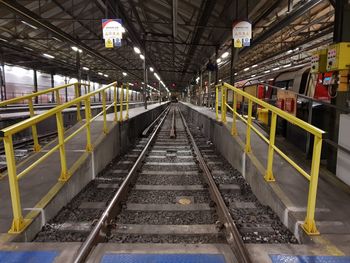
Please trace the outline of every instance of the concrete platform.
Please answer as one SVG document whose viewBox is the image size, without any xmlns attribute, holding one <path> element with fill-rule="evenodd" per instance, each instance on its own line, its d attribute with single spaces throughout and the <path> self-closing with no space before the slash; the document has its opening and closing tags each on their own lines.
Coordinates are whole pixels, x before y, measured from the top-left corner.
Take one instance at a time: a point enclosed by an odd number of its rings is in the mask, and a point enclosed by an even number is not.
<svg viewBox="0 0 350 263">
<path fill-rule="evenodd" d="M 60 158 L 57 151 L 31 171 L 19 181 L 19 185 L 22 205 L 22 211 L 24 218 L 33 221 L 33 230 L 22 235 L 21 240 L 30 240 L 46 221 L 56 214 L 58 210 L 72 198 L 114 158 L 126 151 L 140 134 L 158 115 L 165 107 L 167 103 L 149 105 L 146 111 L 143 106 L 129 110 L 129 120 L 116 124 L 113 120 L 115 115 L 111 114 L 107 115 L 107 124 L 109 132 L 106 136 L 103 132 L 102 118 L 99 118 L 91 124 L 91 135 L 94 149 L 92 153 L 86 152 L 86 136 L 85 129 L 66 144 L 67 166 L 72 176 L 66 183 L 58 181 L 61 172 L 60 163 Z M 0 234 L 1 232 L 0 241 L 9 240 L 15 236 L 6 234 L 10 228 L 12 221 L 12 210 L 9 187 L 8 178 L 5 173 L 5 177 L 0 182 Z M 41 152 L 34 153 L 24 160 L 18 165 L 18 173 L 40 157 L 52 147 L 57 144 L 57 139 L 44 146 Z M 71 133 L 81 126 L 81 122 L 66 131 L 65 136 Z"/>
<path fill-rule="evenodd" d="M 331 183 L 320 175 L 317 199 L 316 210 L 316 223 L 321 235 L 310 237 L 306 236 L 300 226 L 305 218 L 308 192 L 308 181 L 295 170 L 281 157 L 275 153 L 274 164 L 274 174 L 276 178 L 276 182 L 272 183 L 267 183 L 263 178 L 267 160 L 268 145 L 253 132 L 251 137 L 252 153 L 246 154 L 244 152 L 246 125 L 240 121 L 237 122 L 238 136 L 233 137 L 230 133 L 232 118 L 228 117 L 228 122 L 226 126 L 215 120 L 215 112 L 205 107 L 196 106 L 189 103 L 181 103 L 181 109 L 194 125 L 200 127 L 201 131 L 207 138 L 213 142 L 219 152 L 236 168 L 241 172 L 251 186 L 253 191 L 261 202 L 268 205 L 277 213 L 281 220 L 295 235 L 302 242 L 309 242 L 320 245 L 324 249 L 325 255 L 350 255 L 350 210 L 350 195 L 341 187 Z M 300 158 L 296 161 L 300 165 L 307 171 L 310 169 L 309 162 L 305 161 L 301 162 Z M 298 156 L 298 152 L 294 151 L 289 156 Z M 284 145 L 284 149 L 292 149 L 292 147 Z M 258 127 L 257 127 L 262 133 L 267 134 Z"/>
</svg>

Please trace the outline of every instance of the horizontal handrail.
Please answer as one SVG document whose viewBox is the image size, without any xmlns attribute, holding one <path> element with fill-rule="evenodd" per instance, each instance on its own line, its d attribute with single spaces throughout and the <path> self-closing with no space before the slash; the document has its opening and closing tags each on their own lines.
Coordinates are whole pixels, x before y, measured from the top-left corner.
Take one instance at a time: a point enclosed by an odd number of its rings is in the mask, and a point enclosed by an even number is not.
<svg viewBox="0 0 350 263">
<path fill-rule="evenodd" d="M 21 202 L 18 181 L 25 176 L 36 167 L 43 162 L 56 151 L 59 151 L 61 169 L 61 173 L 58 180 L 64 182 L 70 178 L 72 172 L 67 167 L 65 144 L 84 130 L 86 130 L 86 152 L 92 152 L 93 148 L 91 138 L 91 124 L 98 116 L 103 116 L 103 133 L 108 134 L 107 119 L 107 111 L 114 106 L 114 121 L 118 122 L 117 106 L 120 105 L 120 112 L 119 122 L 123 121 L 123 117 L 124 105 L 126 113 L 125 120 L 128 120 L 129 102 L 129 88 L 128 84 L 122 86 L 120 94 L 119 105 L 117 99 L 117 81 L 106 86 L 83 95 L 76 94 L 77 97 L 71 101 L 62 104 L 58 101 L 59 105 L 45 112 L 22 121 L 5 128 L 0 131 L 0 136 L 4 142 L 10 190 L 11 194 L 11 199 L 13 214 L 13 219 L 12 226 L 9 233 L 20 233 L 27 227 L 30 222 L 26 221 L 22 215 Z M 51 148 L 28 166 L 18 173 L 17 168 L 16 161 L 14 157 L 14 148 L 12 139 L 15 134 L 31 127 L 35 127 L 40 122 L 46 120 L 52 116 L 56 116 L 58 144 Z M 80 104 L 84 104 L 85 116 L 85 121 L 81 122 L 81 126 L 71 133 L 65 136 L 65 130 L 62 112 L 73 105 L 77 105 L 77 109 L 80 114 Z M 91 107 L 91 98 L 97 94 L 102 94 L 102 111 L 92 118 Z M 106 104 L 106 90 L 113 88 L 114 92 L 113 102 L 109 105 Z M 126 99 L 124 102 L 124 91 L 126 90 Z M 74 85 L 77 93 L 77 84 Z M 56 91 L 59 90 L 57 86 Z M 126 89 L 122 88 L 126 86 Z"/>
<path fill-rule="evenodd" d="M 117 82 L 113 82 L 113 83 L 107 86 L 91 92 L 87 94 L 81 96 L 63 104 L 59 105 L 54 108 L 47 111 L 46 112 L 27 119 L 21 122 L 17 123 L 5 128 L 0 131 L 0 137 L 2 137 L 16 133 L 30 127 L 35 124 L 49 117 L 50 117 L 63 110 L 77 104 L 81 102 L 87 98 L 91 97 L 103 91 L 112 87 L 117 84 Z"/>
<path fill-rule="evenodd" d="M 34 92 L 31 94 L 26 95 L 14 98 L 4 101 L 0 102 L 0 107 L 4 107 L 8 105 L 13 104 L 17 102 L 30 99 L 46 94 L 61 90 L 62 89 L 68 88 L 68 87 L 76 85 L 85 86 L 90 86 L 90 85 L 86 83 L 82 83 L 77 82 L 73 83 L 72 83 L 59 86 L 51 88 L 36 92 Z"/>
<path fill-rule="evenodd" d="M 227 108 L 232 111 L 233 122 L 232 123 L 231 133 L 234 137 L 238 134 L 237 127 L 237 117 L 242 120 L 242 122 L 246 124 L 246 139 L 245 150 L 247 153 L 251 152 L 251 130 L 253 130 L 262 140 L 268 144 L 267 166 L 264 177 L 266 181 L 271 182 L 275 181 L 275 178 L 273 174 L 273 166 L 274 152 L 278 153 L 283 158 L 303 176 L 309 181 L 309 190 L 306 217 L 302 227 L 307 234 L 312 235 L 319 234 L 314 218 L 315 214 L 316 199 L 322 144 L 322 139 L 324 131 L 274 106 L 247 93 L 240 89 L 226 83 L 221 84 L 216 86 L 216 103 L 215 107 L 216 113 L 216 119 L 219 120 L 219 88 L 221 88 L 221 122 L 226 123 L 226 116 Z M 314 135 L 314 143 L 312 161 L 310 173 L 308 173 L 285 153 L 275 145 L 275 140 L 277 121 L 277 116 L 299 127 L 310 134 Z M 269 138 L 263 135 L 253 124 L 252 118 L 253 102 L 271 112 L 271 119 L 270 134 Z M 240 115 L 237 111 L 237 94 L 248 100 L 248 114 L 246 118 Z M 227 93 L 229 89 L 233 92 L 233 106 L 228 105 L 227 100 Z"/>
</svg>

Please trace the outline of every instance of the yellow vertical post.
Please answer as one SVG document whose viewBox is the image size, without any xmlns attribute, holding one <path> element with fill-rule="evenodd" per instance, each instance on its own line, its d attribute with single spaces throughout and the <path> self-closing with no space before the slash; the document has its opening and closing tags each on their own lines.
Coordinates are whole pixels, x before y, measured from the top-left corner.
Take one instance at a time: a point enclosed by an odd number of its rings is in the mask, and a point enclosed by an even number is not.
<svg viewBox="0 0 350 263">
<path fill-rule="evenodd" d="M 246 136 L 246 140 L 245 151 L 248 152 L 246 153 L 251 152 L 251 134 L 252 116 L 252 102 L 249 98 L 248 103 L 248 116 L 247 123 Z"/>
<path fill-rule="evenodd" d="M 13 220 L 11 228 L 9 232 L 12 233 L 16 233 L 21 232 L 24 224 L 21 207 L 21 203 L 17 176 L 16 165 L 14 154 L 13 144 L 12 140 L 12 136 L 5 136 L 4 139 L 4 145 L 7 164 L 8 177 L 11 197 L 12 208 L 13 212 Z"/>
<path fill-rule="evenodd" d="M 120 120 L 122 123 L 123 119 L 123 100 L 124 92 L 123 88 L 124 84 L 121 85 L 120 100 Z"/>
<path fill-rule="evenodd" d="M 233 135 L 238 135 L 237 128 L 237 117 L 236 113 L 238 112 L 236 112 L 237 106 L 237 95 L 235 91 L 233 90 L 232 89 L 233 95 L 233 120 L 232 124 L 231 133 Z"/>
<path fill-rule="evenodd" d="M 216 97 L 215 95 L 216 101 L 215 105 L 216 115 L 216 120 L 219 120 L 219 89 L 217 85 L 216 87 Z"/>
<path fill-rule="evenodd" d="M 118 122 L 118 118 L 117 107 L 117 85 L 116 83 L 113 85 L 114 89 L 114 116 L 115 114 L 114 119 L 115 120 L 113 121 Z"/>
<path fill-rule="evenodd" d="M 107 120 L 106 103 L 106 93 L 104 89 L 102 92 L 102 98 L 103 114 L 103 131 L 106 135 L 108 132 L 107 124 Z"/>
<path fill-rule="evenodd" d="M 55 91 L 56 95 L 56 102 L 57 104 L 61 104 L 60 93 L 59 95 L 59 90 L 57 90 Z"/>
<path fill-rule="evenodd" d="M 322 137 L 316 136 L 314 138 L 313 154 L 311 168 L 308 199 L 306 217 L 304 223 L 302 227 L 308 235 L 318 235 L 319 233 L 316 226 L 315 219 L 314 220 L 316 205 L 316 201 L 318 182 L 319 173 L 320 161 L 322 146 Z"/>
<path fill-rule="evenodd" d="M 91 120 L 91 113 L 90 115 L 91 108 L 90 97 L 86 99 L 85 100 L 85 110 L 86 128 L 86 132 L 87 140 L 86 151 L 91 152 L 92 152 L 93 148 L 92 149 L 91 136 L 91 124 L 90 126 Z"/>
<path fill-rule="evenodd" d="M 273 112 L 272 111 L 271 122 L 270 130 L 269 145 L 268 152 L 267 167 L 266 172 L 264 177 L 266 181 L 275 181 L 275 179 L 273 175 L 273 165 L 274 153 L 274 149 L 273 147 L 275 143 L 276 126 L 277 120 L 277 114 Z"/>
<path fill-rule="evenodd" d="M 33 151 L 38 152 L 41 150 L 41 147 L 39 143 L 37 129 L 36 124 L 33 124 L 31 128 L 32 128 L 32 134 L 34 145 Z M 29 109 L 30 113 L 30 117 L 33 117 L 35 114 L 33 104 L 32 98 L 31 97 L 28 101 Z"/>
<path fill-rule="evenodd" d="M 76 108 L 77 106 L 77 121 L 81 121 L 82 117 L 81 119 L 81 110 L 80 103 L 81 102 L 77 103 Z M 80 96 L 79 93 L 79 87 L 78 83 L 74 83 L 75 94 L 75 98 L 78 98 Z"/>
<path fill-rule="evenodd" d="M 127 83 L 126 86 L 126 115 L 125 119 L 127 120 L 129 117 L 129 83 Z"/>
<path fill-rule="evenodd" d="M 224 123 L 226 123 L 226 93 L 227 95 L 226 90 L 227 88 L 224 86 L 222 86 L 221 91 L 221 98 L 222 96 L 221 103 L 221 121 Z"/>
<path fill-rule="evenodd" d="M 62 112 L 57 112 L 56 114 L 56 118 L 58 137 L 59 148 L 61 167 L 61 174 L 59 180 L 60 181 L 66 181 L 68 180 L 68 176 L 66 160 L 65 144 L 64 139 L 64 125 L 63 121 Z"/>
</svg>

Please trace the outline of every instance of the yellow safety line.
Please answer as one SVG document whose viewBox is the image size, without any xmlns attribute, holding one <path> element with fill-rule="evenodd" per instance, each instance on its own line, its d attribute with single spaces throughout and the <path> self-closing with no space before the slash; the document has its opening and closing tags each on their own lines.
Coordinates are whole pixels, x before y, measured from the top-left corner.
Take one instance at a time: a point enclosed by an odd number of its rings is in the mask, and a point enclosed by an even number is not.
<svg viewBox="0 0 350 263">
<path fill-rule="evenodd" d="M 323 236 L 315 236 L 314 235 L 313 240 L 316 244 L 320 244 L 320 245 L 324 246 L 324 247 L 330 255 L 335 256 L 345 256 L 345 254 L 335 245 L 329 240 Z"/>
</svg>

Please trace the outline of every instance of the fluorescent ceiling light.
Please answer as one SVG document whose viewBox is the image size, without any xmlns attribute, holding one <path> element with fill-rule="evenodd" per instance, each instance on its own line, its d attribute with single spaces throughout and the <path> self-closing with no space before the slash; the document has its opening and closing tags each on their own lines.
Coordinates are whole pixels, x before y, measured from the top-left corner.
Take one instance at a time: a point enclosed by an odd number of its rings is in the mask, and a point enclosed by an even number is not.
<svg viewBox="0 0 350 263">
<path fill-rule="evenodd" d="M 154 75 L 160 82 L 160 78 L 157 73 L 154 73 Z"/>
<path fill-rule="evenodd" d="M 237 72 L 233 74 L 236 76 L 239 74 Z"/>
<path fill-rule="evenodd" d="M 145 58 L 143 54 L 140 54 L 140 57 L 143 61 Z"/>
<path fill-rule="evenodd" d="M 264 71 L 264 73 L 270 73 L 271 71 L 272 70 L 268 70 Z"/>
<path fill-rule="evenodd" d="M 82 50 L 75 46 L 73 46 L 71 47 L 73 51 L 77 52 L 82 53 Z"/>
<path fill-rule="evenodd" d="M 149 68 L 152 73 L 154 71 L 153 67 L 151 67 Z"/>
<path fill-rule="evenodd" d="M 256 64 L 251 67 L 254 68 L 258 66 L 257 64 Z"/>
<path fill-rule="evenodd" d="M 28 47 L 23 46 L 23 48 L 29 51 L 33 51 L 34 50 Z"/>
<path fill-rule="evenodd" d="M 88 67 L 84 67 L 81 69 L 88 71 L 90 69 Z"/>
<path fill-rule="evenodd" d="M 252 77 L 256 77 L 256 75 L 254 74 L 252 75 L 250 76 Z"/>
<path fill-rule="evenodd" d="M 102 76 L 104 74 L 100 72 L 97 72 L 99 73 L 97 74 Z"/>
<path fill-rule="evenodd" d="M 271 70 L 275 71 L 281 69 L 279 68 L 281 67 L 277 67 Z"/>
<path fill-rule="evenodd" d="M 123 76 L 127 76 L 127 73 L 125 72 L 122 73 Z"/>
<path fill-rule="evenodd" d="M 289 50 L 285 53 L 290 54 L 294 51 L 293 50 Z"/>
<path fill-rule="evenodd" d="M 138 47 L 134 47 L 134 49 L 135 53 L 140 54 L 141 52 L 139 48 Z"/>
<path fill-rule="evenodd" d="M 291 62 L 290 64 L 283 65 L 283 68 L 287 68 L 291 66 L 292 66 Z"/>
<path fill-rule="evenodd" d="M 104 78 L 105 76 L 106 78 L 110 76 L 106 74 L 104 74 Z"/>
<path fill-rule="evenodd" d="M 222 61 L 221 58 L 219 58 L 215 61 L 218 63 L 220 63 Z"/>
<path fill-rule="evenodd" d="M 229 56 L 229 52 L 224 52 L 226 53 L 223 53 L 221 57 L 224 58 L 225 58 Z"/>
<path fill-rule="evenodd" d="M 129 83 L 128 82 L 129 86 L 134 86 L 134 84 L 133 83 Z"/>
<path fill-rule="evenodd" d="M 249 68 L 245 68 L 244 71 L 247 71 L 251 68 L 247 67 Z"/>
<path fill-rule="evenodd" d="M 47 58 L 53 59 L 55 57 L 51 55 L 50 54 L 44 53 L 43 56 Z"/>
<path fill-rule="evenodd" d="M 32 28 L 37 30 L 38 28 L 35 26 L 27 22 L 22 20 L 21 22 L 26 25 Z"/>
</svg>

